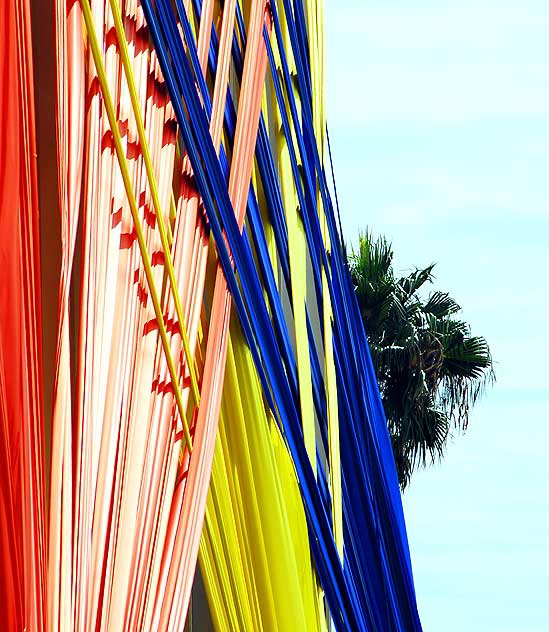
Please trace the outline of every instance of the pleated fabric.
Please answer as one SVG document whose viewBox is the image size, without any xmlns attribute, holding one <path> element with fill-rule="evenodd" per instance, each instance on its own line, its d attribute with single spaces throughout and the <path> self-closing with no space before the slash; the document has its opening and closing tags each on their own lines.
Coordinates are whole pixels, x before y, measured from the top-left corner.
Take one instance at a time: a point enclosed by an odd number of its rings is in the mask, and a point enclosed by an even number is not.
<svg viewBox="0 0 549 632">
<path fill-rule="evenodd" d="M 59 304 L 60 318 L 53 421 L 48 590 L 48 630 L 173 629 L 175 619 L 184 621 L 186 612 L 170 615 L 182 583 L 191 587 L 195 566 L 186 560 L 179 535 L 186 496 L 196 497 L 187 479 L 192 446 L 193 412 L 198 401 L 197 376 L 192 365 L 200 315 L 208 241 L 208 233 L 188 164 L 177 153 L 175 123 L 155 54 L 150 50 L 142 10 L 136 2 L 125 3 L 122 14 L 117 3 L 66 3 L 60 0 L 56 6 L 59 183 L 63 249 Z M 81 240 L 78 265 L 74 258 L 77 237 Z M 183 563 L 187 572 L 178 573 Z"/>
<path fill-rule="evenodd" d="M 185 621 L 194 574 L 214 450 L 227 349 L 231 299 L 222 270 L 211 257 L 212 288 L 204 337 L 204 359 L 200 367 L 200 393 L 194 362 L 208 253 L 208 230 L 188 158 L 176 145 L 176 128 L 155 52 L 151 50 L 141 8 L 137 3 L 97 2 L 56 3 L 59 182 L 63 251 L 59 304 L 60 317 L 53 421 L 48 592 L 48 626 L 56 630 L 176 629 Z M 267 57 L 261 39 L 266 7 L 255 7 L 250 18 L 255 43 L 247 48 L 228 187 L 236 218 L 244 220 Z M 225 60 L 215 78 L 210 136 L 219 148 L 230 67 Z M 227 60 L 230 54 L 232 26 L 226 10 L 223 33 Z M 208 45 L 201 40 L 201 66 L 206 67 Z M 77 239 L 81 240 L 79 262 L 74 258 Z M 210 24 L 206 22 L 202 37 L 207 38 Z"/>
<path fill-rule="evenodd" d="M 270 3 L 263 27 L 263 39 L 272 81 L 270 99 L 272 119 L 260 118 L 256 149 L 258 177 L 248 194 L 245 231 L 229 190 L 233 155 L 217 153 L 207 133 L 211 112 L 209 90 L 197 66 L 193 31 L 186 27 L 186 12 L 178 7 L 176 14 L 166 1 L 143 0 L 143 7 L 180 128 L 181 137 L 192 164 L 221 265 L 268 406 L 279 426 L 295 467 L 307 520 L 310 548 L 330 616 L 337 629 L 420 630 L 401 503 L 384 415 L 364 332 L 350 280 L 325 171 L 323 144 L 315 135 L 322 125 L 321 73 L 310 71 L 323 51 L 317 28 L 322 14 L 313 3 L 290 2 Z M 236 32 L 232 48 L 236 87 L 227 101 L 225 124 L 230 143 L 237 142 L 242 95 L 237 90 L 245 85 L 248 49 L 256 43 L 253 17 L 258 7 L 236 4 Z M 213 30 L 209 64 L 213 73 L 217 63 L 218 40 Z M 274 261 L 267 237 L 270 229 L 276 243 Z"/>
<path fill-rule="evenodd" d="M 0 110 L 2 118 L 0 129 L 0 423 L 0 595 L 2 628 L 8 630 L 44 630 L 45 569 L 44 426 L 42 406 L 42 381 L 39 226 L 34 101 L 32 47 L 30 27 L 30 3 L 26 0 L 19 2 L 2 2 L 0 8 L 1 51 L 0 70 Z"/>
<path fill-rule="evenodd" d="M 40 257 L 29 0 L 2 4 L 2 200 L 0 208 L 0 262 L 4 276 L 0 289 L 0 577 L 7 629 L 58 632 L 176 631 L 185 627 L 198 557 L 215 630 L 420 630 L 401 500 L 384 414 L 338 226 L 339 212 L 327 182 L 323 9 L 321 0 L 55 0 L 57 166 L 61 239 L 57 342 L 54 380 L 48 508 L 44 500 L 44 437 L 40 311 Z"/>
<path fill-rule="evenodd" d="M 235 324 L 231 329 L 230 347 L 241 351 L 229 353 L 224 385 L 220 423 L 200 552 L 200 560 L 213 619 L 217 630 L 323 630 L 329 628 L 322 594 L 310 555 L 305 514 L 294 469 L 272 414 L 265 408 L 259 381 L 241 329 Z M 263 113 L 279 131 L 273 135 L 288 231 L 288 244 L 294 321 L 292 327 L 295 340 L 306 340 L 307 261 L 305 236 L 299 212 L 287 150 L 281 130 L 280 114 L 266 89 L 263 94 Z M 303 430 L 309 456 L 314 464 L 316 457 L 316 437 L 311 370 L 308 345 L 296 345 L 294 349 L 296 354 Z M 266 238 L 272 264 L 278 266 L 273 234 L 265 216 Z M 339 538 L 341 545 L 341 491 L 338 504 L 334 503 L 334 511 L 339 517 Z M 254 171 L 254 185 L 260 180 L 260 173 Z M 337 425 L 337 402 L 335 398 L 335 421 Z M 323 133 L 318 136 L 322 147 Z"/>
<path fill-rule="evenodd" d="M 275 421 L 265 408 L 255 368 L 239 327 L 236 323 L 231 329 L 219 428 L 200 550 L 200 563 L 215 629 L 220 631 L 243 630 L 326 630 L 326 617 L 318 596 L 317 582 L 310 554 L 305 515 L 294 468 Z"/>
</svg>

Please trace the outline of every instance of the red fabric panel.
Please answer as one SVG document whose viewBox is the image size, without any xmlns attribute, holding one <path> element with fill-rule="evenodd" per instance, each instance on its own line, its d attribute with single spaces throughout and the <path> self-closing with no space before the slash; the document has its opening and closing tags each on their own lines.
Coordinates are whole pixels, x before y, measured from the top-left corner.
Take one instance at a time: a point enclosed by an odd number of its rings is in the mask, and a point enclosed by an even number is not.
<svg viewBox="0 0 549 632">
<path fill-rule="evenodd" d="M 44 553 L 43 548 L 43 431 L 41 401 L 41 370 L 39 257 L 36 158 L 32 80 L 32 57 L 30 33 L 30 9 L 28 0 L 1 3 L 0 12 L 1 45 L 0 74 L 1 91 L 0 102 L 0 290 L 0 598 L 4 630 L 41 630 L 43 626 Z"/>
</svg>

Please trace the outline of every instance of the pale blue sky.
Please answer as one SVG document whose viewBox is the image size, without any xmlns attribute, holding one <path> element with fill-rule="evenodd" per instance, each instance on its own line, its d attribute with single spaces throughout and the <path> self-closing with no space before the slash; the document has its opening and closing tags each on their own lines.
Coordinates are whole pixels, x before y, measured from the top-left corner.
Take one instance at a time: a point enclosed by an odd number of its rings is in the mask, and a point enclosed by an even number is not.
<svg viewBox="0 0 549 632">
<path fill-rule="evenodd" d="M 349 241 L 367 226 L 393 240 L 399 270 L 436 262 L 436 287 L 450 292 L 462 305 L 474 332 L 488 337 L 497 365 L 498 382 L 474 411 L 468 433 L 455 439 L 443 464 L 416 475 L 404 501 L 420 612 L 425 632 L 548 632 L 549 626 L 549 281 L 549 3 L 527 0 L 510 2 L 434 0 L 326 0 L 327 107 L 344 230 Z"/>
</svg>

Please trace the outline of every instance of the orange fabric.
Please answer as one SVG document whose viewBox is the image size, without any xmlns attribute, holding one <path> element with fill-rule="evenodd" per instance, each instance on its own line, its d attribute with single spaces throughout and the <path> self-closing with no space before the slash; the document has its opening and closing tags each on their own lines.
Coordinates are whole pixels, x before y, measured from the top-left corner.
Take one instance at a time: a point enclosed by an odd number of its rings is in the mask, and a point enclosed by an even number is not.
<svg viewBox="0 0 549 632">
<path fill-rule="evenodd" d="M 7 630 L 43 630 L 44 614 L 44 482 L 43 478 L 44 438 L 42 402 L 41 330 L 38 208 L 32 54 L 30 31 L 30 5 L 28 0 L 17 2 L 2 2 L 0 8 L 0 25 L 2 40 L 2 52 L 0 64 L 1 99 L 0 150 L 0 268 L 1 272 L 0 295 L 0 592 L 3 628 Z"/>
</svg>

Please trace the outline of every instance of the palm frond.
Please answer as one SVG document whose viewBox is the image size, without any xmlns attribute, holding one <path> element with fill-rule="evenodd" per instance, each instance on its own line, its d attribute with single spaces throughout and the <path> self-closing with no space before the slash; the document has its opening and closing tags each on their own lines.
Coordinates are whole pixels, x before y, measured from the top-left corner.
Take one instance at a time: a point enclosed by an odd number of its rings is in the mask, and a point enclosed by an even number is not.
<svg viewBox="0 0 549 632">
<path fill-rule="evenodd" d="M 487 341 L 482 337 L 471 337 L 462 339 L 461 341 L 454 339 L 451 344 L 445 348 L 443 369 L 445 374 L 474 379 L 481 379 L 487 369 L 491 368 L 492 362 L 490 351 Z"/>
<path fill-rule="evenodd" d="M 423 309 L 425 313 L 431 314 L 438 318 L 442 318 L 451 315 L 460 311 L 461 307 L 450 297 L 448 293 L 438 291 L 434 291 L 430 296 Z"/>
<path fill-rule="evenodd" d="M 432 271 L 436 264 L 430 264 L 427 268 L 421 269 L 417 269 L 412 272 L 406 277 L 402 277 L 398 282 L 398 283 L 406 294 L 410 296 L 416 292 L 427 282 L 432 282 L 433 278 Z"/>
</svg>

